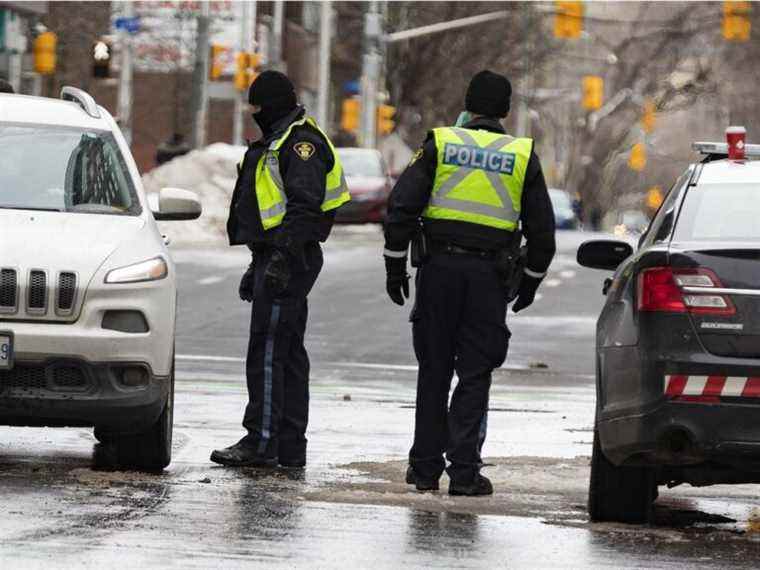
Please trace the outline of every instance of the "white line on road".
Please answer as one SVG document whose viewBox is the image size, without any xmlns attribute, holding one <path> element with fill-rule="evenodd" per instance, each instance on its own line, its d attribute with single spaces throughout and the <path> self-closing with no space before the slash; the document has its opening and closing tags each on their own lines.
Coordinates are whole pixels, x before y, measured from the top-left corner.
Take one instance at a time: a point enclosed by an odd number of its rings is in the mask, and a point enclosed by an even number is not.
<svg viewBox="0 0 760 570">
<path fill-rule="evenodd" d="M 245 362 L 245 358 L 235 357 L 218 356 L 202 355 L 187 355 L 179 354 L 174 357 L 178 360 L 196 361 L 219 362 Z"/>
<path fill-rule="evenodd" d="M 559 286 L 561 284 L 561 280 L 559 279 L 554 278 L 550 279 L 546 279 L 543 284 L 547 287 L 551 287 L 550 288 Z"/>
<path fill-rule="evenodd" d="M 370 363 L 346 361 L 329 361 L 314 363 L 319 366 L 326 367 L 340 367 L 402 371 L 416 372 L 419 369 L 417 365 Z M 245 363 L 245 358 L 237 357 L 205 355 L 195 355 L 180 354 L 176 355 L 176 360 L 202 362 L 220 362 L 241 363 Z M 503 370 L 524 371 L 531 371 L 530 365 L 517 363 L 510 363 L 499 367 Z"/>
<path fill-rule="evenodd" d="M 559 274 L 562 279 L 570 279 L 575 277 L 576 276 L 576 272 L 572 270 L 564 270 L 559 273 Z"/>
<path fill-rule="evenodd" d="M 221 282 L 224 278 L 220 276 L 208 276 L 210 277 L 203 278 L 197 281 L 198 284 L 203 285 L 210 285 L 215 284 Z"/>
</svg>

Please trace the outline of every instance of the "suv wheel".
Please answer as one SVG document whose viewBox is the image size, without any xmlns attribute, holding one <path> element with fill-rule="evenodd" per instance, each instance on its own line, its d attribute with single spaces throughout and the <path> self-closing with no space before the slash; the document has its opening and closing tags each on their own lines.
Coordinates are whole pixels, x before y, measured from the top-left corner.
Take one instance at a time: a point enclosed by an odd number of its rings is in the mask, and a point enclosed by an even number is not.
<svg viewBox="0 0 760 570">
<path fill-rule="evenodd" d="M 169 379 L 169 391 L 164 409 L 154 425 L 143 433 L 128 435 L 121 435 L 103 432 L 95 429 L 95 437 L 102 443 L 114 447 L 115 463 L 120 467 L 146 470 L 151 471 L 159 471 L 168 466 L 171 460 L 174 396 L 174 366 Z"/>
<path fill-rule="evenodd" d="M 607 459 L 601 448 L 598 431 L 595 429 L 592 455 L 588 504 L 589 515 L 592 522 L 646 523 L 650 520 L 654 501 L 657 495 L 657 486 L 653 469 L 644 467 L 626 467 L 616 466 Z"/>
</svg>

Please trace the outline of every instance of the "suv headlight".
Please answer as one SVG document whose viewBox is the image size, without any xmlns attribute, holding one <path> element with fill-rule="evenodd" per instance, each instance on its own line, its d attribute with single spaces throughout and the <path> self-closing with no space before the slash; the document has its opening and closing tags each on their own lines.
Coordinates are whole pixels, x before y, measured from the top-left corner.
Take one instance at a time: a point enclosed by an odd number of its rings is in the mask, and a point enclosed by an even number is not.
<svg viewBox="0 0 760 570">
<path fill-rule="evenodd" d="M 132 283 L 139 282 L 152 281 L 164 279 L 168 274 L 168 267 L 165 261 L 162 257 L 157 257 L 152 259 L 112 270 L 108 272 L 105 278 L 105 283 L 110 284 Z"/>
</svg>

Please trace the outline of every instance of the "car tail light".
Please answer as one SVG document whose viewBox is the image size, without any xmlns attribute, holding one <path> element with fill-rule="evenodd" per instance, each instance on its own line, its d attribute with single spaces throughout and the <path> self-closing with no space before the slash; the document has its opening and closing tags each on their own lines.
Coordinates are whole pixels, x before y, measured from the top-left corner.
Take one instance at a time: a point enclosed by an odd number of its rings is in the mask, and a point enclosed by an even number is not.
<svg viewBox="0 0 760 570">
<path fill-rule="evenodd" d="M 668 267 L 656 267 L 643 270 L 639 276 L 638 287 L 638 310 L 645 312 L 664 312 L 718 315 L 732 315 L 736 313 L 735 307 L 730 298 L 724 295 L 710 292 L 709 288 L 717 288 L 723 286 L 713 271 L 705 268 L 675 269 Z M 687 295 L 683 291 L 683 287 L 705 289 L 704 293 L 700 292 L 696 293 L 691 290 Z"/>
</svg>

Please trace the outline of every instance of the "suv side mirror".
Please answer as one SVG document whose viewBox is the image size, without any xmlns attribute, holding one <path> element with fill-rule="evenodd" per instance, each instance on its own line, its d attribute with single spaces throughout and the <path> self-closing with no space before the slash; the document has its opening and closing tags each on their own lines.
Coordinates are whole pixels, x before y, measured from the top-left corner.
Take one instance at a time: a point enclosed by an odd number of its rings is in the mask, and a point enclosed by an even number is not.
<svg viewBox="0 0 760 570">
<path fill-rule="evenodd" d="M 580 265 L 591 268 L 614 271 L 622 262 L 633 254 L 633 247 L 628 243 L 623 241 L 613 240 L 592 240 L 583 243 L 579 248 L 577 254 L 577 260 Z"/>
<path fill-rule="evenodd" d="M 149 201 L 154 217 L 158 221 L 168 221 L 191 220 L 199 218 L 202 212 L 202 207 L 197 195 L 193 192 L 177 188 L 162 188 L 160 191 L 156 200 L 153 196 L 149 197 Z"/>
</svg>

